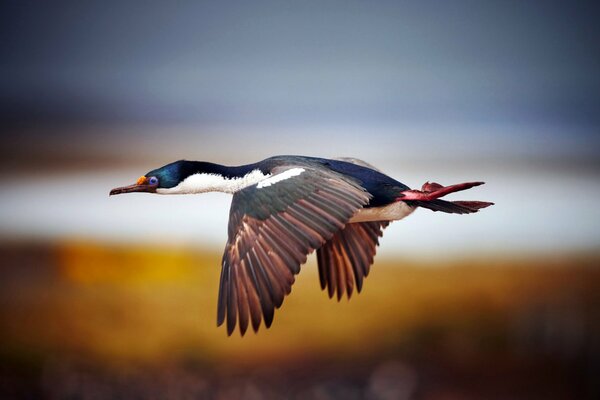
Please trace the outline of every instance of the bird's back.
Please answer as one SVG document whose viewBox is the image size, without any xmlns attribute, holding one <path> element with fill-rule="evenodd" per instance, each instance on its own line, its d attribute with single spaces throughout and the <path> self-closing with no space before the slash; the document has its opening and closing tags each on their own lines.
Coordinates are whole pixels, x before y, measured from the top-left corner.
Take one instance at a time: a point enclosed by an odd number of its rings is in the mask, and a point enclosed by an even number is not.
<svg viewBox="0 0 600 400">
<path fill-rule="evenodd" d="M 361 165 L 357 163 L 361 160 L 348 161 L 336 159 L 329 159 L 313 157 L 297 156 L 289 156 L 277 156 L 264 160 L 263 163 L 274 165 L 282 165 L 292 163 L 296 161 L 301 164 L 312 164 L 318 167 L 324 167 L 338 173 L 352 178 L 359 181 L 360 185 L 373 196 L 367 207 L 376 207 L 394 202 L 400 192 L 411 189 L 409 187 L 385 174 L 375 169 L 367 167 L 368 164 Z"/>
</svg>

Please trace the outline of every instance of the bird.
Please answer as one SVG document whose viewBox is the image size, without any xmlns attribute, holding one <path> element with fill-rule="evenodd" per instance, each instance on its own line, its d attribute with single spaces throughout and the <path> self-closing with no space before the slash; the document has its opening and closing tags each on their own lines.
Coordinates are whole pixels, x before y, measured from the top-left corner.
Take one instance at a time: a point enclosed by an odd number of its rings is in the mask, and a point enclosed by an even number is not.
<svg viewBox="0 0 600 400">
<path fill-rule="evenodd" d="M 131 185 L 112 189 L 109 195 L 139 192 L 162 194 L 194 194 L 217 191 L 233 194 L 229 216 L 227 241 L 222 259 L 217 309 L 217 326 L 225 325 L 229 337 L 238 325 L 242 337 L 250 326 L 257 333 L 262 321 L 268 329 L 273 321 L 275 310 L 281 306 L 309 254 L 316 250 L 316 255 L 321 289 L 326 290 L 330 298 L 336 296 L 338 301 L 345 295 L 350 298 L 355 290 L 359 293 L 374 261 L 377 246 L 385 228 L 392 222 L 407 217 L 418 207 L 453 214 L 472 214 L 495 203 L 478 201 L 447 201 L 439 199 L 448 194 L 484 184 L 478 181 L 446 186 L 428 181 L 417 191 L 385 174 L 367 162 L 354 158 L 323 158 L 280 154 L 252 164 L 228 166 L 202 161 L 179 160 L 148 172 Z"/>
</svg>

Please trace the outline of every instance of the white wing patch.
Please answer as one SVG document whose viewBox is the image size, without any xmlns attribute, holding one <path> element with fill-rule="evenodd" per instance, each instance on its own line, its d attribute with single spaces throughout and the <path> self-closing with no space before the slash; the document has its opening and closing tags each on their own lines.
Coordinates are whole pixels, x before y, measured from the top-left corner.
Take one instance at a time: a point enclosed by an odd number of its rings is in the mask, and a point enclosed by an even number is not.
<svg viewBox="0 0 600 400">
<path fill-rule="evenodd" d="M 260 181 L 257 186 L 258 189 L 268 187 L 276 183 L 290 178 L 299 175 L 306 170 L 303 168 L 292 168 L 281 173 Z"/>
</svg>

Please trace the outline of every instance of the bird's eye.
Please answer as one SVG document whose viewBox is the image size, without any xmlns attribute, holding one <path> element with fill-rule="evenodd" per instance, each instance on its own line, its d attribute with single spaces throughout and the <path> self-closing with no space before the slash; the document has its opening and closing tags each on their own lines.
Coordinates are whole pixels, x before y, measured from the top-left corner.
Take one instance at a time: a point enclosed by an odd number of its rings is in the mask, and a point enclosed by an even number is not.
<svg viewBox="0 0 600 400">
<path fill-rule="evenodd" d="M 158 178 L 154 176 L 153 176 L 148 179 L 149 186 L 150 185 L 157 185 L 158 183 Z"/>
</svg>

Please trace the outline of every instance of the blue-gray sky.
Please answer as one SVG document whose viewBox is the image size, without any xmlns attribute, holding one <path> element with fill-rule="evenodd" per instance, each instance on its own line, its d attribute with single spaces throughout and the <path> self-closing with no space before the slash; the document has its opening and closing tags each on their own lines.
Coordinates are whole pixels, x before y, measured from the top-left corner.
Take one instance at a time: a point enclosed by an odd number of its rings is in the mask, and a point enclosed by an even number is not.
<svg viewBox="0 0 600 400">
<path fill-rule="evenodd" d="M 365 1 L 269 2 L 169 2 L 123 1 L 55 2 L 3 1 L 0 11 L 1 57 L 0 92 L 2 119 L 9 122 L 34 121 L 52 122 L 77 121 L 209 122 L 324 123 L 417 123 L 434 121 L 441 123 L 516 123 L 571 126 L 589 132 L 600 125 L 600 15 L 593 2 L 463 1 L 369 2 Z"/>
</svg>

